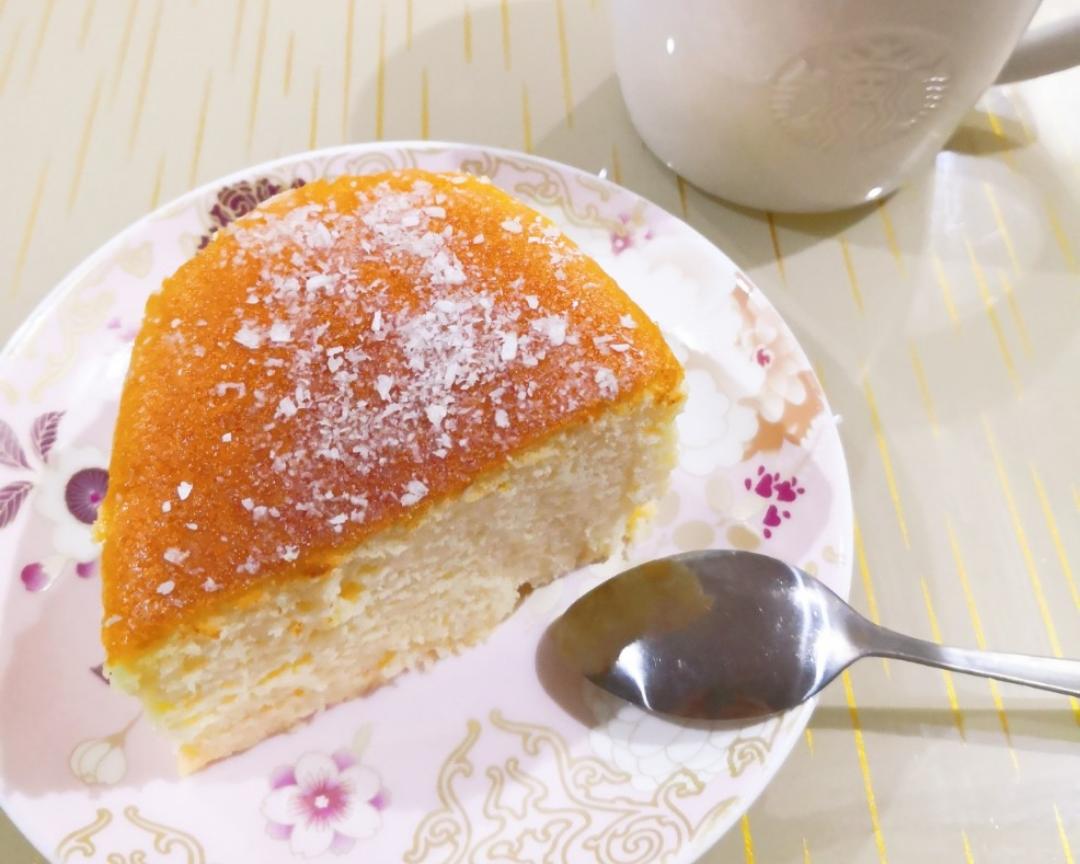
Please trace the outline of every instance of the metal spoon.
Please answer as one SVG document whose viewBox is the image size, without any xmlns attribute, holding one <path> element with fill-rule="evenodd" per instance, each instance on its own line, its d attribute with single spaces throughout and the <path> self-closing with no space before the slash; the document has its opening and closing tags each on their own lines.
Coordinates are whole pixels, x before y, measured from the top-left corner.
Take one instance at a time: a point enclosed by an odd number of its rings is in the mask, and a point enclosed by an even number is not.
<svg viewBox="0 0 1080 864">
<path fill-rule="evenodd" d="M 770 557 L 741 551 L 704 551 L 678 555 L 644 564 L 621 573 L 578 599 L 552 626 L 551 635 L 562 657 L 600 687 L 645 709 L 681 717 L 713 720 L 758 718 L 794 707 L 813 696 L 854 661 L 867 656 L 889 657 L 1080 697 L 1080 661 L 951 648 L 903 635 L 871 623 L 811 575 Z"/>
</svg>

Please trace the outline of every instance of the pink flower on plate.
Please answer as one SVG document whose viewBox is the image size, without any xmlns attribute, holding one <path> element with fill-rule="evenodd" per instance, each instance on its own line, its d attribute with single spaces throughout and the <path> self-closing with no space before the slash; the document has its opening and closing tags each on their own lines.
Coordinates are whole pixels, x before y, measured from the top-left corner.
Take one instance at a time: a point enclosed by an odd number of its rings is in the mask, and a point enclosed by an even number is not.
<svg viewBox="0 0 1080 864">
<path fill-rule="evenodd" d="M 807 399 L 808 395 L 803 374 L 807 368 L 796 343 L 786 335 L 778 318 L 771 310 L 763 310 L 740 332 L 739 343 L 743 351 L 760 370 L 760 386 L 753 399 L 763 419 L 770 423 L 780 422 L 788 405 L 802 405 Z"/>
<path fill-rule="evenodd" d="M 107 322 L 106 327 L 120 342 L 133 342 L 137 336 L 138 328 L 129 325 L 125 325 L 119 317 L 114 317 Z"/>
<path fill-rule="evenodd" d="M 610 242 L 612 254 L 619 255 L 628 249 L 634 247 L 640 240 L 647 241 L 653 239 L 654 233 L 651 228 L 646 228 L 640 235 L 636 234 L 634 229 L 640 222 L 640 215 L 635 219 L 635 214 L 623 213 L 618 216 L 622 227 L 610 232 Z"/>
<path fill-rule="evenodd" d="M 292 768 L 279 769 L 271 779 L 272 792 L 263 800 L 261 811 L 268 820 L 267 832 L 276 839 L 288 840 L 293 854 L 312 858 L 330 851 L 340 854 L 349 852 L 357 840 L 375 835 L 381 825 L 380 811 L 385 805 L 379 775 L 372 770 L 357 763 L 350 753 L 341 750 L 332 756 L 316 753 L 304 754 Z"/>
</svg>

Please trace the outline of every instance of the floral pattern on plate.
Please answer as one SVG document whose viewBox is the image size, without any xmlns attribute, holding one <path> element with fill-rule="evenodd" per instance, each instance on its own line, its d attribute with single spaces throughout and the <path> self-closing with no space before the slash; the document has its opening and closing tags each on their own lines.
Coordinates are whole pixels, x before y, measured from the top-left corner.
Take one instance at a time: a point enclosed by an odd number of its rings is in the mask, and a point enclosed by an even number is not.
<svg viewBox="0 0 1080 864">
<path fill-rule="evenodd" d="M 244 179 L 222 186 L 217 192 L 215 201 L 208 211 L 209 225 L 206 233 L 200 239 L 198 245 L 200 249 L 208 243 L 214 233 L 252 210 L 260 203 L 272 197 L 287 188 L 297 188 L 304 185 L 305 180 L 297 178 L 289 182 L 263 176 L 252 180 Z"/>
<path fill-rule="evenodd" d="M 127 229 L 73 272 L 0 355 L 0 388 L 9 397 L 0 431 L 0 578 L 0 802 L 23 831 L 53 861 L 111 862 L 134 848 L 147 849 L 145 863 L 259 860 L 261 864 L 345 858 L 418 864 L 499 856 L 586 855 L 589 860 L 690 862 L 729 828 L 773 775 L 807 723 L 809 707 L 741 730 L 697 728 L 664 721 L 571 682 L 545 679 L 537 651 L 546 627 L 576 596 L 628 563 L 618 560 L 583 569 L 533 593 L 484 643 L 360 699 L 330 709 L 290 732 L 180 780 L 166 744 L 141 717 L 137 704 L 101 685 L 98 592 L 90 527 L 107 484 L 106 459 L 129 353 L 147 295 L 211 234 L 276 190 L 324 177 L 409 166 L 477 172 L 551 216 L 658 321 L 687 370 L 688 405 L 679 422 L 680 460 L 651 529 L 626 554 L 630 562 L 709 545 L 757 548 L 809 568 L 843 595 L 850 586 L 851 505 L 836 426 L 807 359 L 777 313 L 724 254 L 683 223 L 632 193 L 575 169 L 521 154 L 466 146 L 369 144 L 304 154 L 247 170 L 187 194 Z M 377 747 L 351 733 L 378 728 Z"/>
<path fill-rule="evenodd" d="M 97 517 L 98 510 L 107 490 L 108 472 L 102 466 L 106 461 L 105 455 L 93 447 L 69 447 L 60 449 L 56 458 L 49 459 L 58 436 L 64 411 L 52 411 L 38 415 L 33 421 L 30 432 L 32 451 L 39 465 L 33 469 L 13 429 L 0 419 L 0 465 L 35 472 L 32 479 L 16 479 L 0 488 L 0 530 L 14 523 L 27 497 L 33 497 L 36 510 L 42 520 L 52 526 L 48 552 L 42 559 L 27 562 L 19 570 L 20 580 L 27 591 L 36 592 L 48 587 L 70 563 L 78 577 L 89 578 L 96 573 L 97 546 L 93 542 L 90 529 Z"/>
<path fill-rule="evenodd" d="M 267 833 L 274 838 L 288 841 L 291 852 L 302 857 L 314 857 L 329 851 L 339 854 L 350 852 L 357 841 L 374 835 L 381 825 L 380 812 L 385 806 L 386 800 L 378 773 L 359 764 L 349 751 L 338 751 L 329 756 L 319 753 L 305 753 L 292 766 L 280 768 L 273 773 L 270 784 L 272 791 L 262 800 L 261 811 L 267 819 Z"/>
</svg>

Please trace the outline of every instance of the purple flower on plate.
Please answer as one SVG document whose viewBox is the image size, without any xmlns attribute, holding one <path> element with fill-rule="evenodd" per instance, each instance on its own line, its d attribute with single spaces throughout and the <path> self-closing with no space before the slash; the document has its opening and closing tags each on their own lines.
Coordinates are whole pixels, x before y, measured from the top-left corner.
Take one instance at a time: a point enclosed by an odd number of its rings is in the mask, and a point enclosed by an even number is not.
<svg viewBox="0 0 1080 864">
<path fill-rule="evenodd" d="M 253 210 L 257 205 L 277 194 L 287 187 L 283 184 L 274 182 L 271 178 L 261 177 L 253 181 L 243 180 L 223 187 L 218 191 L 216 201 L 208 213 L 214 223 L 209 232 L 200 239 L 200 249 L 207 244 L 214 232 Z M 305 181 L 297 178 L 287 188 L 297 188 L 303 185 Z"/>
<path fill-rule="evenodd" d="M 100 505 L 106 494 L 108 482 L 108 472 L 100 468 L 86 468 L 78 471 L 70 478 L 65 487 L 65 502 L 70 513 L 83 524 L 92 525 L 96 519 Z"/>
<path fill-rule="evenodd" d="M 90 531 L 107 490 L 108 472 L 101 466 L 106 458 L 94 448 L 71 446 L 56 447 L 64 411 L 49 411 L 35 417 L 29 427 L 29 448 L 25 448 L 11 425 L 0 419 L 0 466 L 23 473 L 23 477 L 0 484 L 0 530 L 14 523 L 27 500 L 32 500 L 35 509 L 52 527 L 49 548 L 35 554 L 41 557 L 26 564 L 20 571 L 20 578 L 27 591 L 38 592 L 48 587 L 69 564 L 74 564 L 76 574 L 83 579 L 95 576 L 98 550 Z"/>
<path fill-rule="evenodd" d="M 29 427 L 29 448 L 25 448 L 11 425 L 0 418 L 0 466 L 23 473 L 23 477 L 0 484 L 0 530 L 12 524 L 31 495 L 38 513 L 52 524 L 51 547 L 40 553 L 40 558 L 25 564 L 19 572 L 20 579 L 27 591 L 39 592 L 48 587 L 68 564 L 74 563 L 77 575 L 85 579 L 95 575 L 97 550 L 88 527 L 95 521 L 107 488 L 108 472 L 99 466 L 105 457 L 93 449 L 82 447 L 63 447 L 56 449 L 64 411 L 48 411 L 35 417 Z"/>
<path fill-rule="evenodd" d="M 35 484 L 34 506 L 40 516 L 52 524 L 51 547 L 48 554 L 70 563 L 95 561 L 99 550 L 93 539 L 91 530 L 107 488 L 108 474 L 103 466 L 107 457 L 95 448 L 82 446 L 63 446 L 54 450 L 47 465 L 39 473 Z"/>
<path fill-rule="evenodd" d="M 293 855 L 312 857 L 331 851 L 339 855 L 350 851 L 357 840 L 375 835 L 381 825 L 380 812 L 386 804 L 378 773 L 357 763 L 353 755 L 343 750 L 330 756 L 319 753 L 306 753 L 291 767 L 280 768 L 271 775 L 271 791 L 263 800 L 261 811 L 268 820 L 267 833 L 276 839 L 288 841 Z"/>
</svg>

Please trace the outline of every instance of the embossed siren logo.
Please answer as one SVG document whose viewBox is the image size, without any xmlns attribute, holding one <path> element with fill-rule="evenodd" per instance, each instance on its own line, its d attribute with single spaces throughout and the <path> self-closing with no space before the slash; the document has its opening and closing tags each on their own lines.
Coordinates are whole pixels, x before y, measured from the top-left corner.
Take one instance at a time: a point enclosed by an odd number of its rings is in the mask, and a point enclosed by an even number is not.
<svg viewBox="0 0 1080 864">
<path fill-rule="evenodd" d="M 891 30 L 855 33 L 813 46 L 781 67 L 772 80 L 771 113 L 781 127 L 798 140 L 822 149 L 857 143 L 860 147 L 875 146 L 912 130 L 942 103 L 951 77 L 946 45 L 940 37 L 923 31 Z"/>
</svg>

